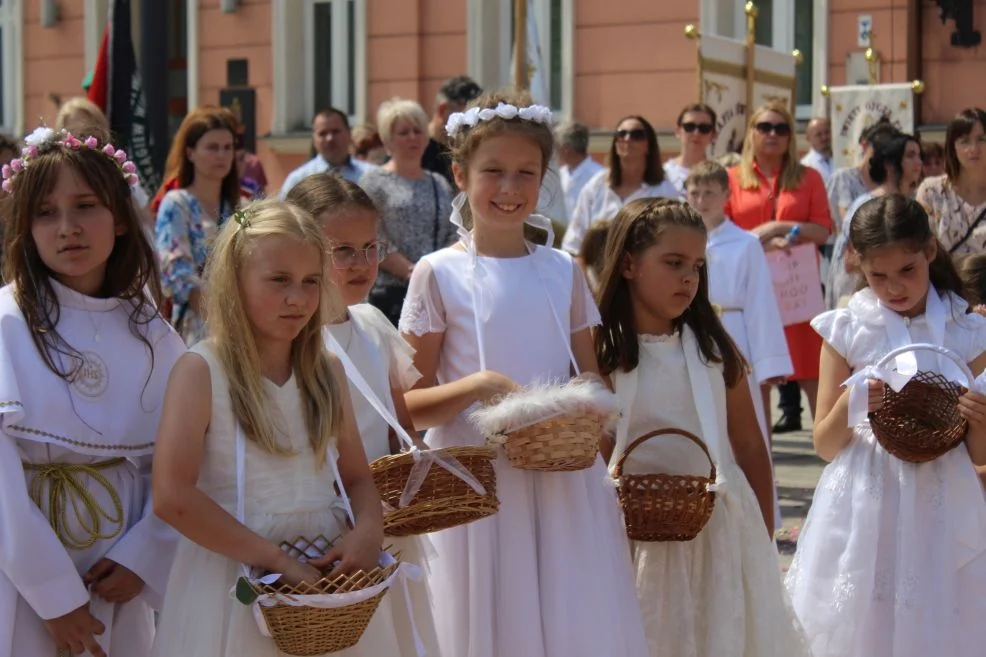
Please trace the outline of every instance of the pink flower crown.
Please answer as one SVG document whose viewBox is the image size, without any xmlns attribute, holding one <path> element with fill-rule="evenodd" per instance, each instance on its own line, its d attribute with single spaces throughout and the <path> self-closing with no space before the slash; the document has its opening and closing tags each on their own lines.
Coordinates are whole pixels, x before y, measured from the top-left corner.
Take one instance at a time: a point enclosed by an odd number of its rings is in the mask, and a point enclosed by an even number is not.
<svg viewBox="0 0 986 657">
<path fill-rule="evenodd" d="M 39 155 L 45 146 L 60 146 L 76 151 L 83 149 L 93 150 L 103 154 L 117 165 L 124 180 L 133 188 L 139 184 L 136 166 L 132 161 L 128 160 L 126 152 L 108 143 L 100 147 L 99 141 L 93 135 L 81 141 L 65 130 L 57 133 L 51 128 L 43 126 L 36 129 L 24 139 L 25 145 L 20 156 L 2 167 L 2 190 L 8 193 L 13 193 L 13 180 L 15 176 L 29 166 L 31 160 Z"/>
</svg>

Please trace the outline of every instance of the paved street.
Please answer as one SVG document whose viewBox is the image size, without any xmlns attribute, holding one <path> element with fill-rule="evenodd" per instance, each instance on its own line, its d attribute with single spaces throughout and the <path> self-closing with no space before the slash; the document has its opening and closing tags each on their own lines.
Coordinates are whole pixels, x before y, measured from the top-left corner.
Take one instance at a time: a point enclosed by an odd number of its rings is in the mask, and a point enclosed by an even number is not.
<svg viewBox="0 0 986 657">
<path fill-rule="evenodd" d="M 815 455 L 812 445 L 810 430 L 812 422 L 804 401 L 805 410 L 802 421 L 803 431 L 775 435 L 773 443 L 773 456 L 775 467 L 775 478 L 778 483 L 778 487 L 783 523 L 782 527 L 777 536 L 782 565 L 785 569 L 789 565 L 794 552 L 795 542 L 811 503 L 813 492 L 825 463 Z M 777 416 L 777 396 L 775 391 L 772 400 L 776 422 Z"/>
</svg>

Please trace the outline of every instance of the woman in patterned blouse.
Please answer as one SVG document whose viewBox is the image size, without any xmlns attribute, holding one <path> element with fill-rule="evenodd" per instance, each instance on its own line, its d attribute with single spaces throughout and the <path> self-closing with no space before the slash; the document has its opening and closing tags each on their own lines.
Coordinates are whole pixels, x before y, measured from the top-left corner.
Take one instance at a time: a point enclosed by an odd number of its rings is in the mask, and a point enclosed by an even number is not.
<svg viewBox="0 0 986 657">
<path fill-rule="evenodd" d="M 451 213 L 451 190 L 445 178 L 422 168 L 422 156 L 428 142 L 427 130 L 428 118 L 419 104 L 411 100 L 393 99 L 382 104 L 377 114 L 377 126 L 381 139 L 391 158 L 387 163 L 364 174 L 359 183 L 372 199 L 380 212 L 379 239 L 387 255 L 380 261 L 380 274 L 369 295 L 369 300 L 397 326 L 413 266 L 421 257 L 449 245 L 455 239 L 455 228 L 448 220 Z"/>
<path fill-rule="evenodd" d="M 986 252 L 986 111 L 977 107 L 961 110 L 948 126 L 945 145 L 945 175 L 926 178 L 917 190 L 917 199 L 927 210 L 935 233 L 942 244 L 954 257 Z"/>
<path fill-rule="evenodd" d="M 163 291 L 172 303 L 171 320 L 189 346 L 204 338 L 204 319 L 200 278 L 211 243 L 224 219 L 238 207 L 240 200 L 238 173 L 234 164 L 234 149 L 237 121 L 229 109 L 214 107 L 200 107 L 185 117 L 172 144 L 167 161 L 165 180 L 177 180 L 177 188 L 165 193 L 158 208 L 156 226 L 156 244 L 160 261 Z"/>
</svg>

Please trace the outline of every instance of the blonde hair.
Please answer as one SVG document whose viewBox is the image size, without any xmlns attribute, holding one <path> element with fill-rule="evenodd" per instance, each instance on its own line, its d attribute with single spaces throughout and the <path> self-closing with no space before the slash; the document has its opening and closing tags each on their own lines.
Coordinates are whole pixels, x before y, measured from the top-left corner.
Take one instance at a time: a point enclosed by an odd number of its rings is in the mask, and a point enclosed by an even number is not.
<svg viewBox="0 0 986 657">
<path fill-rule="evenodd" d="M 393 137 L 394 127 L 399 119 L 411 120 L 422 131 L 427 132 L 428 117 L 420 104 L 412 100 L 397 98 L 393 98 L 382 103 L 378 110 L 376 122 L 378 133 L 384 145 L 389 144 Z"/>
<path fill-rule="evenodd" d="M 302 209 L 279 200 L 263 200 L 251 204 L 226 223 L 216 240 L 205 274 L 209 333 L 219 362 L 228 379 L 232 410 L 246 437 L 270 454 L 285 455 L 291 453 L 278 439 L 276 422 L 270 401 L 263 390 L 259 350 L 242 302 L 239 278 L 255 243 L 274 236 L 288 236 L 317 249 L 323 269 L 326 247 L 322 231 L 313 217 Z M 324 464 L 328 447 L 342 424 L 342 386 L 333 373 L 330 357 L 323 344 L 322 327 L 331 309 L 337 302 L 331 285 L 323 284 L 318 308 L 293 342 L 291 352 L 291 368 L 296 377 L 303 402 L 305 424 L 317 464 Z"/>
<path fill-rule="evenodd" d="M 59 131 L 65 129 L 77 136 L 84 135 L 88 136 L 92 130 L 109 132 L 110 128 L 109 122 L 103 111 L 94 103 L 84 96 L 78 96 L 70 99 L 61 105 L 58 111 L 55 122 L 55 130 Z"/>
<path fill-rule="evenodd" d="M 797 151 L 797 139 L 795 131 L 795 122 L 786 105 L 779 103 L 769 103 L 759 107 L 751 116 L 746 129 L 740 162 L 738 165 L 740 188 L 745 189 L 759 189 L 759 180 L 754 170 L 754 148 L 753 143 L 755 126 L 760 116 L 768 112 L 774 112 L 783 116 L 785 121 L 791 130 L 788 140 L 788 146 L 778 180 L 778 189 L 790 191 L 797 189 L 802 180 L 805 169 L 800 163 Z"/>
</svg>

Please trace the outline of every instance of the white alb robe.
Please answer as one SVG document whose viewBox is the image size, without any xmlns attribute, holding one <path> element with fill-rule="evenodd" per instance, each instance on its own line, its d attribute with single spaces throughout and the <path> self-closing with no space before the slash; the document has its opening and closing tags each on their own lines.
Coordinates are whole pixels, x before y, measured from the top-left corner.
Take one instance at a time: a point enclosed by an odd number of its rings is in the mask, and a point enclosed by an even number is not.
<svg viewBox="0 0 986 657">
<path fill-rule="evenodd" d="M 150 465 L 166 384 L 171 368 L 185 348 L 180 338 L 159 316 L 140 328 L 153 347 L 153 368 L 149 349 L 129 332 L 129 307 L 119 300 L 86 297 L 52 281 L 61 308 L 56 331 L 87 359 L 83 373 L 72 384 L 58 377 L 45 364 L 34 344 L 10 284 L 0 290 L 0 657 L 53 657 L 58 651 L 41 620 L 62 616 L 86 603 L 107 628 L 98 641 L 110 657 L 142 657 L 149 652 L 154 630 L 153 610 L 161 605 L 177 535 L 153 515 L 150 499 Z M 120 533 L 83 549 L 67 549 L 53 530 L 45 513 L 30 499 L 29 486 L 38 473 L 22 464 L 60 463 L 93 464 L 121 457 L 127 460 L 98 472 L 119 497 L 123 519 Z M 140 596 L 120 606 L 91 596 L 81 578 L 89 569 L 104 556 L 135 572 L 146 584 Z M 109 489 L 85 473 L 76 475 L 102 509 L 113 515 L 114 507 Z M 87 536 L 68 500 L 66 517 L 70 531 L 80 538 Z M 104 518 L 101 531 L 109 535 L 116 526 Z"/>
<path fill-rule="evenodd" d="M 707 263 L 709 275 L 710 300 L 722 308 L 721 320 L 727 331 L 753 369 L 750 380 L 755 409 L 765 437 L 767 428 L 759 385 L 772 378 L 791 375 L 793 370 L 768 264 L 758 238 L 727 219 L 709 233 L 707 247 Z"/>
</svg>

